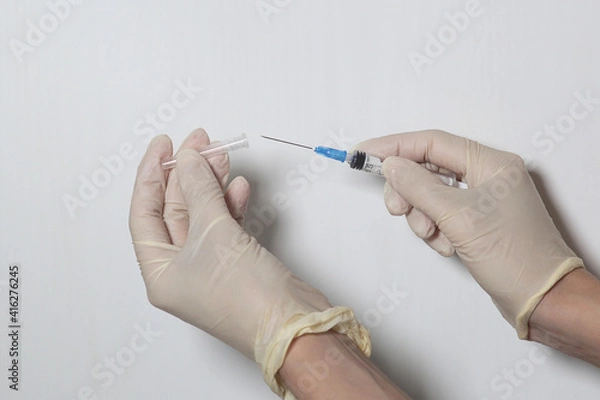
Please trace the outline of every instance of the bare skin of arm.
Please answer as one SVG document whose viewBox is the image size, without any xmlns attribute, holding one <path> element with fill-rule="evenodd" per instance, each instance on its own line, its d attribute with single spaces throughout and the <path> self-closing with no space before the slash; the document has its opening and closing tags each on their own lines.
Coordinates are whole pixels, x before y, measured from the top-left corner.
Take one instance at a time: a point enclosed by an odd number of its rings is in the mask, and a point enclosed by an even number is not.
<svg viewBox="0 0 600 400">
<path fill-rule="evenodd" d="M 285 361 L 279 372 L 280 379 L 299 400 L 327 399 L 361 400 L 366 398 L 374 400 L 409 400 L 408 396 L 395 386 L 357 347 L 350 339 L 343 335 L 331 331 L 321 334 L 311 334 L 296 338 L 290 347 Z"/>
<path fill-rule="evenodd" d="M 567 275 L 554 286 L 544 297 L 531 316 L 529 323 L 530 330 L 529 339 L 546 345 L 569 355 L 584 360 L 600 368 L 600 281 L 586 270 L 578 269 Z"/>
<path fill-rule="evenodd" d="M 326 399 L 388 399 L 409 400 L 408 396 L 399 389 L 363 355 L 353 342 L 343 335 L 331 332 L 321 334 L 307 335 L 294 340 L 279 374 L 280 378 L 299 400 Z M 556 349 L 566 354 L 583 360 L 600 367 L 600 281 L 584 269 L 577 269 L 564 277 L 547 293 L 530 318 L 530 332 L 529 339 Z"/>
</svg>

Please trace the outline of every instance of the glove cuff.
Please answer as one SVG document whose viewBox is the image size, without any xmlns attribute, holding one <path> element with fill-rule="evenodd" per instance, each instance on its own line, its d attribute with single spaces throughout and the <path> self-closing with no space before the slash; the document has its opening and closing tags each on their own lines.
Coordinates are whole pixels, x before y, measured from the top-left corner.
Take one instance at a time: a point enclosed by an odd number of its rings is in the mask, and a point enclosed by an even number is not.
<svg viewBox="0 0 600 400">
<path fill-rule="evenodd" d="M 263 360 L 257 360 L 266 382 L 272 390 L 284 400 L 295 400 L 295 396 L 284 387 L 278 380 L 276 375 L 282 366 L 289 347 L 294 339 L 306 334 L 325 332 L 331 330 L 348 336 L 368 358 L 371 353 L 371 345 L 370 334 L 356 319 L 352 310 L 346 307 L 334 307 L 321 312 L 314 312 L 299 316 L 284 326 L 281 331 L 267 350 Z"/>
<path fill-rule="evenodd" d="M 529 318 L 546 293 L 552 289 L 557 282 L 561 280 L 564 276 L 576 269 L 585 267 L 582 260 L 576 257 L 572 257 L 565 260 L 553 273 L 542 286 L 524 305 L 519 313 L 517 314 L 514 326 L 517 332 L 519 339 L 528 340 L 529 334 Z"/>
</svg>

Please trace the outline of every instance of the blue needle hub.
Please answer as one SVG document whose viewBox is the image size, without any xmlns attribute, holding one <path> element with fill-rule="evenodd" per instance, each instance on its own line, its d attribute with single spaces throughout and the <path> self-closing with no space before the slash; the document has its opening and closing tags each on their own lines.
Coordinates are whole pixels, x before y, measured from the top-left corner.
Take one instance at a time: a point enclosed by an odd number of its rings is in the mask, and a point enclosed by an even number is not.
<svg viewBox="0 0 600 400">
<path fill-rule="evenodd" d="M 347 151 L 321 146 L 318 146 L 313 149 L 316 153 L 331 159 L 337 160 L 341 162 L 345 162 L 347 157 Z"/>
</svg>

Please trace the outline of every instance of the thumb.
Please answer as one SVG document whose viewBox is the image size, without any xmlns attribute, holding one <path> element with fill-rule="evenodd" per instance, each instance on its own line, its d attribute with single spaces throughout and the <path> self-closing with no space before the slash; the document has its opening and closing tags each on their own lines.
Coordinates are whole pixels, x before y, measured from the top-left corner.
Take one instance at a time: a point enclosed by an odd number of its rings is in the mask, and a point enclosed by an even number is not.
<svg viewBox="0 0 600 400">
<path fill-rule="evenodd" d="M 219 183 L 206 159 L 200 155 L 194 150 L 186 149 L 179 152 L 177 159 L 177 166 L 175 170 L 183 196 L 186 203 L 191 221 L 198 221 L 202 227 L 211 221 L 224 214 L 230 215 Z"/>
<path fill-rule="evenodd" d="M 385 177 L 394 190 L 409 203 L 415 208 L 421 211 L 425 214 L 432 220 L 437 222 L 441 216 L 445 215 L 453 203 L 452 200 L 457 189 L 446 185 L 435 174 L 413 161 L 399 157 L 392 156 L 386 158 L 383 163 L 383 169 Z"/>
</svg>

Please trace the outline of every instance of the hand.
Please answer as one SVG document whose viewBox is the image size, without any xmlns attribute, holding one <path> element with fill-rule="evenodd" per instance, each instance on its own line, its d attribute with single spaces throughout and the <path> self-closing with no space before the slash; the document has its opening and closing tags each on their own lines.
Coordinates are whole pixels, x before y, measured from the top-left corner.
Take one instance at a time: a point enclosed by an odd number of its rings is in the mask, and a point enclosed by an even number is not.
<svg viewBox="0 0 600 400">
<path fill-rule="evenodd" d="M 350 309 L 332 306 L 324 295 L 295 276 L 252 237 L 246 234 L 240 225 L 249 196 L 249 185 L 244 178 L 238 177 L 227 186 L 229 163 L 226 155 L 205 160 L 197 151 L 210 143 L 208 137 L 202 129 L 192 132 L 177 155 L 177 167 L 169 172 L 161 169 L 160 161 L 172 154 L 172 146 L 168 137 L 160 136 L 153 139 L 139 167 L 131 205 L 130 228 L 135 250 L 150 301 L 155 306 L 172 314 L 223 341 L 257 362 L 271 388 L 283 396 L 286 390 L 275 381 L 275 375 L 282 364 L 288 347 L 294 338 L 307 333 L 325 332 L 331 329 L 349 335 L 366 354 L 370 352 L 368 333 L 356 321 Z"/>
<path fill-rule="evenodd" d="M 546 292 L 567 273 L 584 266 L 582 262 L 565 243 L 548 213 L 521 158 L 514 154 L 493 149 L 470 140 L 439 131 L 424 131 L 382 137 L 361 143 L 356 148 L 385 159 L 383 164 L 386 181 L 384 200 L 391 215 L 406 215 L 412 230 L 429 245 L 446 257 L 456 252 L 479 284 L 490 296 L 504 317 L 515 327 L 520 338 L 527 339 L 529 317 Z M 447 186 L 418 163 L 430 163 L 455 172 L 468 183 L 470 189 L 462 190 Z"/>
</svg>

